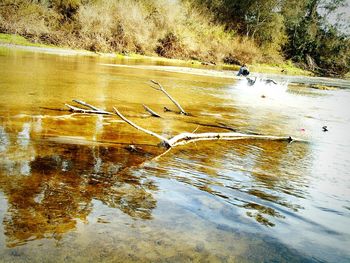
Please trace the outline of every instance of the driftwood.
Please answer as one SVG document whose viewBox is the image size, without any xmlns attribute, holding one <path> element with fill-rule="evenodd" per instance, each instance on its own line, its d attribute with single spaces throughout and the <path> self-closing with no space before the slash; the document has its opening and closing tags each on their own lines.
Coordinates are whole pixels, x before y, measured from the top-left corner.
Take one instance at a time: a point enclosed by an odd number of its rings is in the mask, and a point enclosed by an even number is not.
<svg viewBox="0 0 350 263">
<path fill-rule="evenodd" d="M 185 123 L 195 124 L 199 126 L 209 127 L 223 129 L 235 132 L 238 130 L 234 128 L 221 123 L 216 124 L 206 123 L 199 122 L 193 121 L 188 121 Z"/>
<path fill-rule="evenodd" d="M 179 145 L 183 145 L 192 142 L 201 141 L 206 140 L 204 141 L 213 140 L 229 140 L 252 139 L 266 140 L 277 141 L 284 141 L 291 142 L 296 140 L 289 136 L 287 137 L 280 136 L 262 135 L 258 135 L 248 134 L 233 132 L 219 133 L 210 132 L 206 133 L 197 133 L 199 134 L 191 133 L 182 133 L 171 138 L 168 142 L 171 147 Z"/>
<path fill-rule="evenodd" d="M 163 92 L 177 107 L 180 111 L 180 114 L 187 115 L 188 115 L 188 114 L 174 98 L 163 88 L 161 84 L 153 80 L 150 81 L 158 86 L 158 88 L 151 86 L 152 88 Z"/>
<path fill-rule="evenodd" d="M 161 116 L 151 109 L 145 105 L 143 104 L 144 109 L 151 114 L 151 116 L 159 118 L 161 118 Z"/>
<path fill-rule="evenodd" d="M 70 111 L 80 113 L 97 114 L 113 115 L 113 113 L 106 111 L 105 111 L 87 103 L 83 101 L 75 99 L 73 99 L 73 101 L 90 109 L 86 109 L 73 106 L 69 104 L 65 104 L 69 109 Z"/>
<path fill-rule="evenodd" d="M 231 130 L 231 132 L 225 132 L 219 133 L 215 132 L 197 133 L 196 134 L 194 130 L 192 133 L 188 132 L 179 134 L 170 138 L 168 138 L 139 126 L 127 118 L 119 112 L 117 108 L 113 107 L 115 114 L 121 118 L 124 121 L 136 129 L 139 130 L 160 140 L 162 146 L 168 149 L 179 145 L 183 145 L 192 142 L 200 141 L 217 140 L 236 140 L 245 139 L 264 140 L 285 141 L 289 142 L 296 141 L 303 141 L 301 140 L 290 137 L 255 134 L 250 133 L 250 134 L 238 132 L 234 129 L 225 125 L 226 124 L 219 123 L 219 125 L 214 125 L 198 123 L 199 125 L 215 127 L 227 129 Z M 75 102 L 89 109 L 86 109 L 77 107 L 67 104 L 65 104 L 71 111 L 83 113 L 102 114 L 115 115 L 111 112 L 105 111 L 87 103 L 83 101 L 77 100 L 72 100 Z M 161 117 L 159 115 L 149 108 L 147 106 L 143 105 L 146 110 L 153 116 Z M 159 91 L 164 89 L 160 86 Z"/>
<path fill-rule="evenodd" d="M 129 120 L 124 116 L 114 107 L 114 111 L 119 117 L 130 125 L 137 129 L 157 138 L 161 141 L 161 145 L 167 148 L 176 147 L 174 146 L 183 145 L 192 142 L 201 141 L 206 140 L 204 141 L 213 140 L 228 140 L 251 139 L 267 140 L 280 141 L 285 141 L 289 142 L 296 141 L 302 141 L 293 138 L 289 136 L 288 137 L 278 136 L 261 135 L 247 134 L 235 132 L 217 133 L 211 132 L 194 134 L 196 133 L 182 133 L 175 136 L 169 139 L 165 138 L 165 137 L 141 127 Z"/>
<path fill-rule="evenodd" d="M 262 134 L 250 131 L 246 131 L 242 132 L 237 129 L 227 125 L 221 122 L 217 122 L 217 124 L 205 123 L 193 121 L 187 121 L 186 123 L 196 124 L 200 126 L 210 127 L 215 128 L 226 130 L 228 130 L 232 132 L 236 132 L 243 133 L 249 135 L 262 135 Z"/>
<path fill-rule="evenodd" d="M 75 99 L 71 100 L 86 107 L 91 109 L 95 111 L 101 111 L 100 109 L 83 101 Z"/>
<path fill-rule="evenodd" d="M 162 141 L 163 142 L 165 147 L 171 147 L 171 146 L 168 142 L 168 140 L 164 137 L 158 134 L 148 130 L 141 127 L 129 120 L 118 111 L 117 108 L 113 107 L 114 110 L 117 115 L 123 120 L 127 123 L 132 126 L 138 130 L 145 132 L 145 133 L 155 137 Z"/>
</svg>

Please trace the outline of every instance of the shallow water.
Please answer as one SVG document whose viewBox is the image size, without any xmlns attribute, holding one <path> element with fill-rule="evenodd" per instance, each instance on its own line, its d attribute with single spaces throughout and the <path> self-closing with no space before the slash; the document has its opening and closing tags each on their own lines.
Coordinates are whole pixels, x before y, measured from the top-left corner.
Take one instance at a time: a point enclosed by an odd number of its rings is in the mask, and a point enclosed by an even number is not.
<svg viewBox="0 0 350 263">
<path fill-rule="evenodd" d="M 168 72 L 144 68 L 107 66 L 114 63 L 128 63 L 106 58 L 62 56 L 19 51 L 3 48 L 0 52 L 0 206 L 0 262 L 123 262 L 128 261 L 281 262 L 350 262 L 350 165 L 349 112 L 350 92 L 346 89 L 327 91 L 315 90 L 280 82 L 276 87 L 259 81 L 253 86 L 248 86 L 246 81 Z M 228 131 L 223 125 L 242 132 L 297 137 L 306 142 L 286 142 L 250 140 L 198 142 L 175 148 L 164 154 L 158 140 L 138 131 L 113 116 L 73 114 L 63 109 L 76 97 L 108 111 L 115 106 L 130 119 L 141 126 L 168 137 L 183 132 Z M 149 79 L 158 80 L 192 116 L 182 116 L 172 112 L 163 112 L 163 106 L 176 110 L 171 102 L 161 93 L 149 87 Z M 161 119 L 149 117 L 142 107 L 143 103 L 162 115 Z M 137 146 L 137 151 L 127 150 L 130 144 Z M 328 132 L 321 130 L 326 124 Z"/>
</svg>

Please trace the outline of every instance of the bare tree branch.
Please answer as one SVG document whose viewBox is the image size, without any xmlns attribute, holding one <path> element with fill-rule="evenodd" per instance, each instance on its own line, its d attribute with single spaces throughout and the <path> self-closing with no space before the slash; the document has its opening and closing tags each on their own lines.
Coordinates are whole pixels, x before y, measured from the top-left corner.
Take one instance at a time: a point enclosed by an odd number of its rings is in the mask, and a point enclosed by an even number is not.
<svg viewBox="0 0 350 263">
<path fill-rule="evenodd" d="M 302 141 L 293 138 L 289 136 L 289 137 L 276 136 L 264 135 L 252 135 L 240 133 L 232 132 L 228 132 L 226 133 L 200 133 L 196 134 L 192 133 L 182 133 L 171 138 L 169 141 L 170 146 L 173 147 L 180 145 L 182 145 L 193 142 L 206 140 L 204 141 L 213 140 L 230 140 L 251 139 L 267 140 L 280 141 L 285 141 L 289 142 L 296 141 Z"/>
<path fill-rule="evenodd" d="M 81 113 L 98 114 L 113 115 L 113 113 L 105 111 L 82 101 L 75 99 L 73 99 L 73 101 L 86 107 L 90 108 L 91 110 L 81 108 L 73 106 L 69 104 L 64 104 L 71 110 L 69 111 Z"/>
<path fill-rule="evenodd" d="M 98 108 L 83 101 L 75 99 L 71 100 L 77 103 L 87 107 L 93 110 L 97 111 L 101 111 L 102 110 Z"/>
<path fill-rule="evenodd" d="M 70 111 L 78 113 L 96 114 L 109 114 L 111 113 L 102 112 L 93 110 L 89 110 L 80 108 L 67 104 L 64 105 L 68 107 Z"/>
<path fill-rule="evenodd" d="M 163 88 L 161 84 L 153 80 L 151 80 L 151 82 L 157 85 L 158 85 L 159 88 L 151 87 L 157 90 L 159 90 L 163 92 L 178 108 L 179 109 L 181 114 L 185 115 L 189 115 L 188 114 L 175 99 L 171 97 L 171 95 Z"/>
<path fill-rule="evenodd" d="M 163 145 L 167 148 L 174 147 L 179 145 L 183 145 L 188 143 L 193 142 L 205 140 L 228 140 L 251 139 L 265 140 L 284 141 L 290 142 L 295 141 L 303 141 L 298 139 L 295 139 L 289 136 L 287 137 L 279 136 L 261 135 L 247 134 L 235 132 L 219 133 L 211 133 L 213 132 L 205 133 L 197 133 L 199 134 L 191 133 L 182 133 L 175 136 L 170 139 L 164 137 L 151 131 L 145 129 L 137 125 L 129 120 L 125 117 L 115 108 L 114 109 L 117 115 L 126 122 L 135 128 L 157 138 L 161 140 Z"/>
<path fill-rule="evenodd" d="M 234 128 L 226 125 L 222 123 L 214 124 L 207 123 L 203 123 L 195 121 L 186 121 L 186 123 L 196 124 L 196 125 L 208 127 L 223 129 L 233 131 L 231 132 L 235 132 L 238 130 Z"/>
<path fill-rule="evenodd" d="M 158 134 L 148 130 L 141 127 L 129 120 L 124 116 L 114 107 L 113 108 L 114 110 L 117 115 L 123 120 L 127 123 L 132 126 L 138 130 L 142 131 L 161 140 L 163 145 L 167 148 L 171 147 L 171 145 L 169 143 L 168 139 Z"/>
<path fill-rule="evenodd" d="M 197 129 L 191 133 L 182 133 L 168 139 L 163 136 L 148 130 L 139 126 L 128 119 L 124 116 L 114 107 L 113 108 L 116 114 L 124 121 L 133 127 L 149 135 L 153 136 L 157 138 L 161 141 L 161 145 L 167 148 L 175 147 L 175 146 L 187 144 L 187 143 L 205 140 L 205 141 L 212 140 L 234 140 L 245 139 L 264 140 L 285 141 L 289 142 L 296 141 L 303 142 L 303 140 L 297 139 L 291 137 L 275 136 L 255 134 L 249 134 L 236 132 L 216 133 L 215 132 L 199 133 L 198 134 L 194 133 Z M 76 100 L 74 100 L 78 103 L 95 110 L 89 110 L 80 108 L 67 104 L 65 104 L 71 111 L 84 113 L 103 114 L 114 114 L 109 112 L 103 111 L 93 106 L 83 102 Z M 147 107 L 144 105 L 145 108 L 149 108 Z"/>
<path fill-rule="evenodd" d="M 156 117 L 161 118 L 161 116 L 148 107 L 146 105 L 142 104 L 145 110 L 150 113 L 153 117 Z"/>
</svg>

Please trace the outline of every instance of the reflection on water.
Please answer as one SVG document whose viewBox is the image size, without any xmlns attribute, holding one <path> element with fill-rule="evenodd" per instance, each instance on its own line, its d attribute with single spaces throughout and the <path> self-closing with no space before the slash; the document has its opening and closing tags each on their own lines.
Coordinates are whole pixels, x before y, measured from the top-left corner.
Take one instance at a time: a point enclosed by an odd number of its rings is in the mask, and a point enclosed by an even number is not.
<svg viewBox="0 0 350 263">
<path fill-rule="evenodd" d="M 160 261 L 181 262 L 186 261 L 231 262 L 290 262 L 349 261 L 350 231 L 348 227 L 350 214 L 349 153 L 350 142 L 347 132 L 349 128 L 348 105 L 350 94 L 347 90 L 324 91 L 310 90 L 303 87 L 290 87 L 286 84 L 274 86 L 259 83 L 254 87 L 247 85 L 245 80 L 235 82 L 223 79 L 133 68 L 100 66 L 104 63 L 113 63 L 111 59 L 64 57 L 6 50 L 0 50 L 0 89 L 0 221 L 0 256 L 5 262 L 48 261 L 91 262 Z M 74 114 L 64 111 L 64 103 L 75 98 L 82 99 L 103 109 L 109 110 L 115 106 L 140 126 L 169 137 L 181 132 L 225 131 L 229 128 L 244 132 L 300 137 L 308 142 L 286 142 L 247 140 L 194 143 L 172 149 L 163 156 L 157 140 L 140 133 L 113 116 Z M 157 79 L 177 99 L 192 116 L 180 116 L 172 112 L 163 112 L 163 106 L 174 108 L 166 96 L 147 87 L 148 79 Z M 141 108 L 143 103 L 161 114 L 163 118 L 152 118 Z M 324 125 L 329 127 L 328 133 L 321 130 Z"/>
<path fill-rule="evenodd" d="M 75 228 L 77 219 L 85 221 L 92 209 L 92 200 L 98 200 L 109 207 L 119 209 L 133 218 L 152 219 L 151 211 L 156 207 L 156 202 L 151 193 L 157 189 L 152 181 L 133 176 L 126 168 L 139 164 L 152 155 L 147 153 L 131 153 L 123 148 L 113 148 L 97 146 L 88 146 L 71 144 L 67 145 L 42 141 L 40 142 L 30 141 L 30 124 L 26 123 L 22 131 L 18 133 L 17 140 L 8 139 L 2 155 L 1 163 L 0 180 L 0 189 L 6 195 L 8 203 L 8 210 L 3 222 L 8 246 L 17 246 L 29 240 L 44 238 L 51 238 L 60 239 L 62 234 Z M 7 139 L 6 129 L 2 128 L 2 137 Z"/>
</svg>

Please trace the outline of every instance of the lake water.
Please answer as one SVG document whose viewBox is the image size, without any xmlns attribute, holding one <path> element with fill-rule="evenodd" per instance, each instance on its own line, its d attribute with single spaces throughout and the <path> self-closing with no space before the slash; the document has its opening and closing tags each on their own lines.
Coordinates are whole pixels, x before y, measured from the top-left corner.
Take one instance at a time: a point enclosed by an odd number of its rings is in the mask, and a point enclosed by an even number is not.
<svg viewBox="0 0 350 263">
<path fill-rule="evenodd" d="M 318 90 L 282 82 L 277 85 L 268 85 L 259 81 L 253 86 L 248 86 L 245 80 L 195 75 L 157 70 L 155 62 L 119 60 L 108 58 L 73 56 L 63 56 L 16 50 L 2 47 L 0 54 L 0 262 L 127 262 L 131 261 L 164 262 L 350 262 L 350 89 Z M 299 142 L 248 140 L 197 142 L 174 148 L 164 154 L 157 139 L 138 131 L 115 116 L 80 114 L 67 112 L 64 103 L 72 103 L 72 99 L 80 99 L 111 112 L 114 105 L 128 118 L 143 127 L 169 138 L 182 132 L 225 132 L 224 125 L 240 132 L 295 137 L 305 141 Z M 191 116 L 185 116 L 170 112 L 163 112 L 163 107 L 177 110 L 165 95 L 149 87 L 150 78 L 160 82 Z M 142 103 L 160 114 L 163 118 L 154 118 L 144 111 Z M 138 151 L 129 151 L 128 145 L 135 145 Z M 130 66 L 112 66 L 125 63 Z M 131 68 L 130 64 L 144 66 Z M 144 67 L 151 63 L 155 64 L 150 68 Z"/>
</svg>

